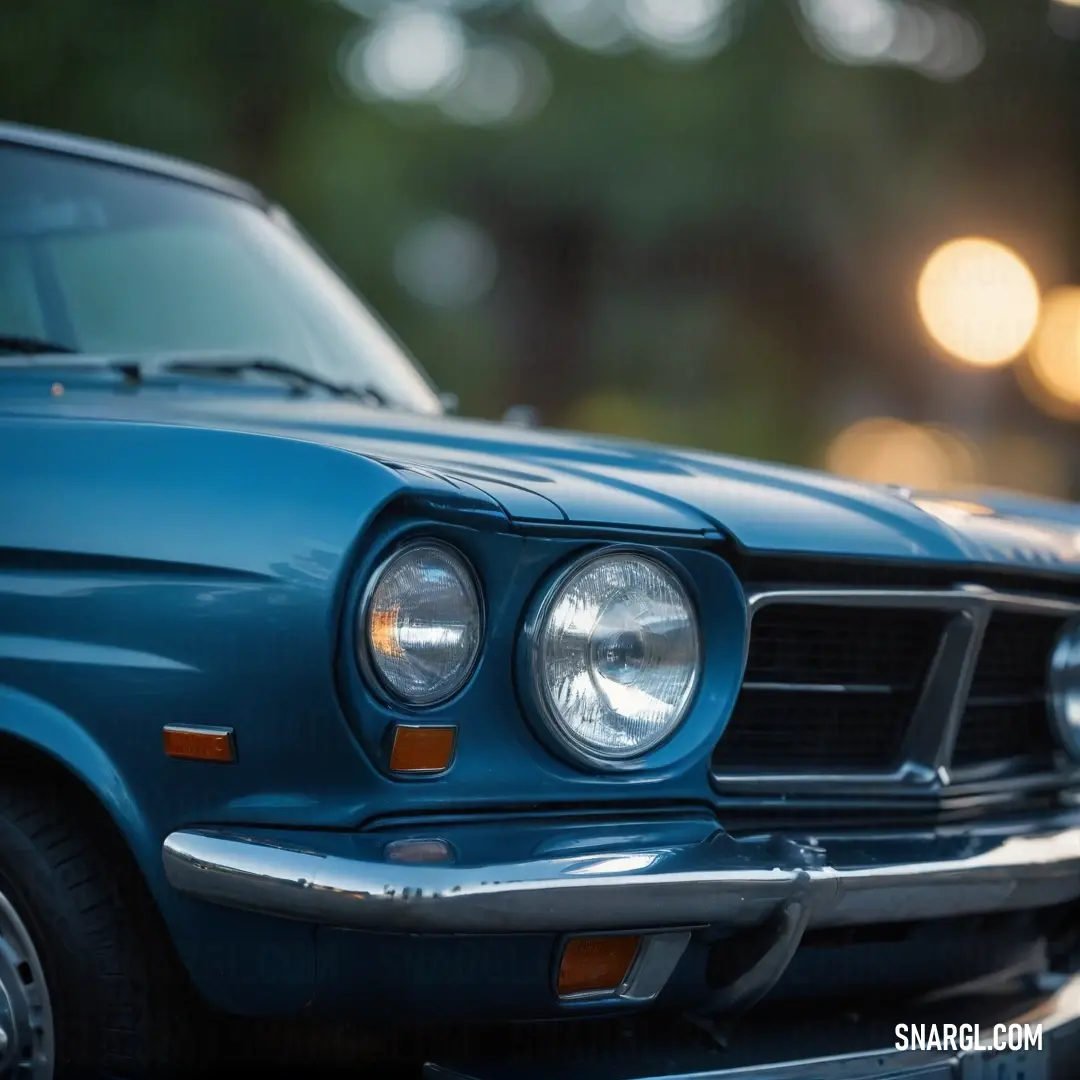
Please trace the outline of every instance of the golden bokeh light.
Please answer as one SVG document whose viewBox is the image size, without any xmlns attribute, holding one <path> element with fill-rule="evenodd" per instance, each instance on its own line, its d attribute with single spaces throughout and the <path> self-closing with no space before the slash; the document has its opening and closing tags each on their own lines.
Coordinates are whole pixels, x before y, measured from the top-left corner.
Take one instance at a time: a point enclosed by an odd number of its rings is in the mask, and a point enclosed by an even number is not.
<svg viewBox="0 0 1080 1080">
<path fill-rule="evenodd" d="M 962 434 L 943 426 L 927 425 L 918 429 L 933 440 L 948 462 L 948 476 L 943 486 L 954 487 L 977 483 L 983 478 L 984 466 L 980 449 Z"/>
<path fill-rule="evenodd" d="M 1060 449 L 1038 436 L 1023 434 L 1001 434 L 987 443 L 983 448 L 986 480 L 996 487 L 1026 492 L 1052 498 L 1067 498 L 1070 490 L 1069 470 Z"/>
<path fill-rule="evenodd" d="M 920 315 L 932 339 L 952 357 L 976 367 L 997 367 L 1015 359 L 1026 347 L 1038 325 L 1040 306 L 1039 287 L 1029 267 L 1019 255 L 1006 246 L 986 238 L 970 237 L 950 241 L 937 249 L 928 259 L 918 281 L 917 298 Z"/>
<path fill-rule="evenodd" d="M 1034 373 L 1033 366 L 1029 363 L 1016 364 L 1015 371 L 1019 387 L 1030 402 L 1049 417 L 1068 423 L 1073 423 L 1080 419 L 1080 405 L 1071 404 L 1050 393 Z"/>
<path fill-rule="evenodd" d="M 1031 372 L 1044 390 L 1057 400 L 1072 408 L 1080 408 L 1080 288 L 1071 287 L 1054 290 L 1045 297 L 1040 325 L 1033 341 L 1029 359 Z"/>
<path fill-rule="evenodd" d="M 862 420 L 841 431 L 826 450 L 826 467 L 835 474 L 864 482 L 899 485 L 917 490 L 940 490 L 976 482 L 981 471 L 978 451 L 957 433 L 939 427 L 915 425 L 891 418 L 882 417 Z"/>
</svg>

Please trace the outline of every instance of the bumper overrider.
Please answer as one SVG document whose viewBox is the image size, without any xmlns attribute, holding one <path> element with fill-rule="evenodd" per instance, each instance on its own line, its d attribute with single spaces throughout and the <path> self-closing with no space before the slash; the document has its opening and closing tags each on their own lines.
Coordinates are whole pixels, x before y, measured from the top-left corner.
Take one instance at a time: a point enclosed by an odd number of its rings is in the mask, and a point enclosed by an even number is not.
<svg viewBox="0 0 1080 1080">
<path fill-rule="evenodd" d="M 407 933 L 502 933 L 661 930 L 719 924 L 732 929 L 757 926 L 796 904 L 806 928 L 850 926 L 1039 908 L 1080 898 L 1080 815 L 1038 830 L 1030 824 L 907 833 L 852 834 L 801 841 L 779 836 L 738 839 L 721 832 L 695 843 L 646 846 L 621 843 L 573 854 L 519 856 L 513 861 L 490 863 L 470 858 L 469 825 L 443 831 L 446 841 L 415 840 L 417 857 L 442 861 L 408 862 L 410 840 L 385 835 L 292 833 L 207 829 L 177 831 L 166 838 L 162 854 L 167 878 L 176 890 L 207 902 L 333 927 Z"/>
</svg>

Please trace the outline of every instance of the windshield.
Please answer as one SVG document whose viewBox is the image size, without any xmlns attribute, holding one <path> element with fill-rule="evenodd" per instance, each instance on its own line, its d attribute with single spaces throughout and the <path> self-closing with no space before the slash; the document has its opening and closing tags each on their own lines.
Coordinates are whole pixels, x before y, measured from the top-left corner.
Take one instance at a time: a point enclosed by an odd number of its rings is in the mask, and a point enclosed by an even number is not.
<svg viewBox="0 0 1080 1080">
<path fill-rule="evenodd" d="M 399 344 L 283 216 L 269 214 L 239 198 L 164 177 L 49 152 L 0 145 L 0 336 L 35 338 L 94 354 L 226 353 L 287 363 L 328 381 L 372 388 L 393 405 L 428 412 L 441 411 L 438 396 Z"/>
</svg>

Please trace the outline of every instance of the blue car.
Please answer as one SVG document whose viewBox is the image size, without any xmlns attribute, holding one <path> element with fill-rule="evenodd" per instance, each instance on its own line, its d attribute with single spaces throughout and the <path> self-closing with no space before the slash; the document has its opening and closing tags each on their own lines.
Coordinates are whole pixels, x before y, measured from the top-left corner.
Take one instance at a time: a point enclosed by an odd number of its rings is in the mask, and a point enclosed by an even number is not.
<svg viewBox="0 0 1080 1080">
<path fill-rule="evenodd" d="M 454 418 L 418 367 L 280 209 L 243 183 L 190 165 L 110 145 L 9 125 L 0 135 L 0 1074 L 42 1079 L 88 1069 L 119 1078 L 191 1060 L 203 1015 L 344 1020 L 374 1028 L 667 1013 L 714 1021 L 768 1002 L 913 994 L 1014 970 L 1040 972 L 1071 943 L 1080 895 L 1080 507 L 1000 495 L 964 502 L 705 453 Z"/>
</svg>

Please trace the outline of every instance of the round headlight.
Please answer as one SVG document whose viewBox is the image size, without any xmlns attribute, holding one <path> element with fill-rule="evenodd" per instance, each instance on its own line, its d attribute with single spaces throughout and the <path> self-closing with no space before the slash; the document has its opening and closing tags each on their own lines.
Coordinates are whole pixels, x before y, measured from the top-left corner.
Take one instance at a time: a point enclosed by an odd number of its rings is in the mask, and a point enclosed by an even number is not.
<svg viewBox="0 0 1080 1080">
<path fill-rule="evenodd" d="M 1080 758 L 1080 621 L 1075 620 L 1068 623 L 1060 635 L 1051 657 L 1049 679 L 1052 714 L 1062 746 L 1074 757 Z"/>
<path fill-rule="evenodd" d="M 410 545 L 389 558 L 374 576 L 362 611 L 361 646 L 380 685 L 395 697 L 411 705 L 433 705 L 452 697 L 468 680 L 478 656 L 482 634 L 482 616 L 479 592 L 469 565 L 452 548 L 437 542 L 423 542 Z"/>
<path fill-rule="evenodd" d="M 699 674 L 700 652 L 698 629 L 689 599 L 679 580 L 662 563 L 634 553 L 620 552 L 591 557 L 571 569 L 557 584 L 542 605 L 531 631 L 533 674 L 544 717 L 569 751 L 589 762 L 635 758 L 660 744 L 674 732 L 688 711 Z"/>
</svg>

